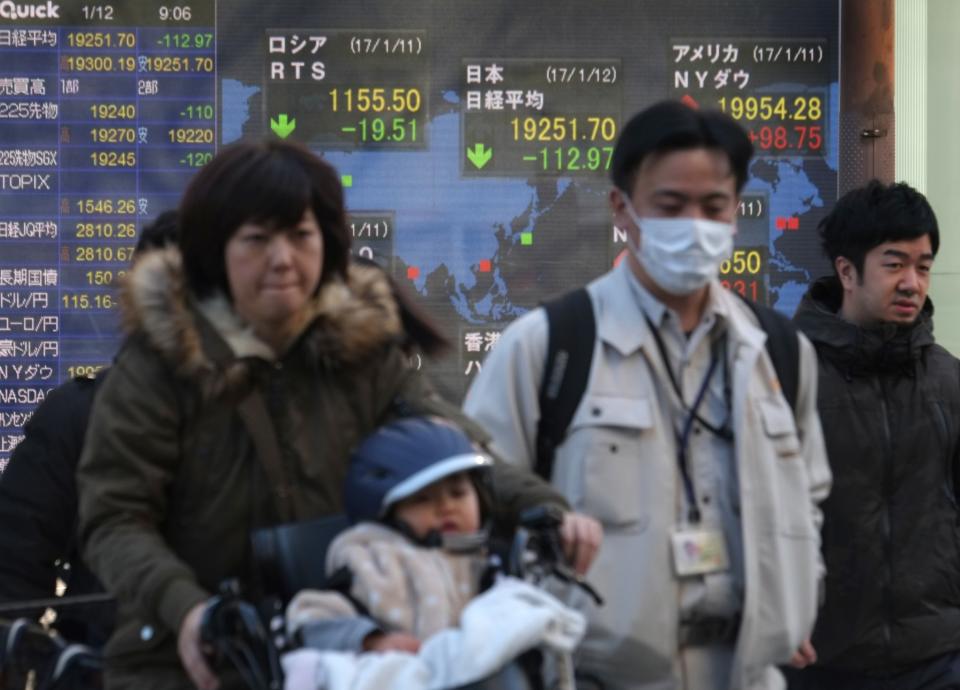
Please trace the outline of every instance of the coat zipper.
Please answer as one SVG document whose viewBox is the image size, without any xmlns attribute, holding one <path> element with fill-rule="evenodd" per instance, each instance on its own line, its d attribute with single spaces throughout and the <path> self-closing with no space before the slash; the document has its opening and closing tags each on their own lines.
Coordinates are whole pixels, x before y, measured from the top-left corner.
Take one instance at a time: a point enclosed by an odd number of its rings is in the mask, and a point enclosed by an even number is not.
<svg viewBox="0 0 960 690">
<path fill-rule="evenodd" d="M 883 620 L 883 639 L 889 655 L 892 651 L 891 623 L 893 616 L 893 565 L 891 511 L 890 502 L 893 476 L 892 460 L 893 456 L 892 439 L 889 423 L 888 409 L 885 391 L 882 381 L 878 377 L 877 381 L 880 394 L 879 398 L 881 407 L 886 452 L 884 458 L 883 503 L 883 511 L 882 522 L 885 560 L 884 579 L 884 594 L 885 614 Z"/>
</svg>

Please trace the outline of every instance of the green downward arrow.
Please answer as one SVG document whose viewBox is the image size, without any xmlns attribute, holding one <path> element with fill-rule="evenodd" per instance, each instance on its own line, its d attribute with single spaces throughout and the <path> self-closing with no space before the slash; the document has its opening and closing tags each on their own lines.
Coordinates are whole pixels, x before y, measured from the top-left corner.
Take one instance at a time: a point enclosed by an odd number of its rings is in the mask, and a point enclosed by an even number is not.
<svg viewBox="0 0 960 690">
<path fill-rule="evenodd" d="M 272 131 L 282 139 L 286 138 L 296 129 L 296 120 L 291 118 L 288 122 L 288 115 L 282 112 L 276 119 L 271 118 L 270 123 Z"/>
<path fill-rule="evenodd" d="M 491 160 L 493 153 L 493 148 L 487 148 L 481 143 L 477 143 L 471 148 L 467 148 L 467 158 L 473 163 L 477 169 L 481 169 Z"/>
</svg>

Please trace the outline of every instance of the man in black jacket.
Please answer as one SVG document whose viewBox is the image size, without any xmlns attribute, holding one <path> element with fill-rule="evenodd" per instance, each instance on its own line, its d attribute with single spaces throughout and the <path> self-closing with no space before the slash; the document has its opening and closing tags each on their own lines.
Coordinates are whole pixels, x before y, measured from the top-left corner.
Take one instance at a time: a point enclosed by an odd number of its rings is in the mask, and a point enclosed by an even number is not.
<svg viewBox="0 0 960 690">
<path fill-rule="evenodd" d="M 933 341 L 932 304 L 927 297 L 931 268 L 940 242 L 936 218 L 925 197 L 903 183 L 886 186 L 875 181 L 844 196 L 819 227 L 822 243 L 836 274 L 813 283 L 794 320 L 817 347 L 820 366 L 818 404 L 835 484 L 824 508 L 823 547 L 827 571 L 825 601 L 812 639 L 821 661 L 790 680 L 792 688 L 941 690 L 960 687 L 960 515 L 957 486 L 960 455 L 960 362 Z"/>
<path fill-rule="evenodd" d="M 58 577 L 66 582 L 71 596 L 103 593 L 103 588 L 79 557 L 76 533 L 77 515 L 77 490 L 74 476 L 82 447 L 90 411 L 101 378 L 75 377 L 52 391 L 27 422 L 24 439 L 15 449 L 8 467 L 0 479 L 0 550 L 4 555 L 0 562 L 0 611 L 8 605 L 20 605 L 27 600 L 44 599 L 54 596 Z M 103 644 L 112 628 L 112 607 L 102 603 L 65 608 L 58 612 L 56 627 L 67 640 L 99 646 Z M 43 612 L 20 610 L 0 616 L 10 618 Z"/>
<path fill-rule="evenodd" d="M 58 578 L 65 582 L 68 596 L 75 597 L 105 593 L 99 581 L 80 559 L 77 538 L 77 488 L 75 475 L 95 394 L 106 373 L 102 372 L 96 377 L 76 377 L 55 388 L 36 409 L 24 427 L 24 438 L 14 450 L 8 465 L 0 477 L 0 567 L 0 618 L 10 618 L 43 612 L 28 610 L 7 611 L 8 606 L 19 606 L 25 601 L 54 597 Z M 113 629 L 114 604 L 101 601 L 79 605 L 63 606 L 58 611 L 55 627 L 69 641 L 101 646 Z M 161 248 L 172 242 L 176 232 L 176 211 L 166 211 L 142 229 L 135 251 L 135 257 L 147 250 Z"/>
</svg>

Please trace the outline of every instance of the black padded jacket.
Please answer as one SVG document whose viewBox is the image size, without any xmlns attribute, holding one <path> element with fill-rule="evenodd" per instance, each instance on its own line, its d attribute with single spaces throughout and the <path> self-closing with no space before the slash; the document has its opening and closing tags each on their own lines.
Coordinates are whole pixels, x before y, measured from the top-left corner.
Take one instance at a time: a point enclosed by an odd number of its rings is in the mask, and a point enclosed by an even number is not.
<svg viewBox="0 0 960 690">
<path fill-rule="evenodd" d="M 36 409 L 24 428 L 24 438 L 16 447 L 7 468 L 0 477 L 0 584 L 0 606 L 18 604 L 28 600 L 54 597 L 58 576 L 66 582 L 68 596 L 104 593 L 102 586 L 80 557 L 77 537 L 78 511 L 76 472 L 95 393 L 104 377 L 74 378 L 54 389 Z M 69 641 L 101 646 L 112 631 L 115 606 L 111 603 L 92 603 L 80 606 L 65 606 L 57 610 L 56 628 Z M 0 615 L 9 618 L 42 611 L 18 611 Z"/>
<path fill-rule="evenodd" d="M 823 549 L 827 569 L 825 601 L 812 639 L 823 667 L 890 675 L 939 654 L 960 650 L 960 510 L 958 506 L 958 461 L 960 457 L 960 362 L 933 341 L 932 305 L 928 299 L 919 318 L 909 327 L 887 324 L 863 329 L 839 317 L 842 289 L 835 278 L 817 280 L 801 303 L 794 321 L 817 347 L 819 363 L 818 405 L 834 480 L 833 490 L 824 504 Z"/>
</svg>

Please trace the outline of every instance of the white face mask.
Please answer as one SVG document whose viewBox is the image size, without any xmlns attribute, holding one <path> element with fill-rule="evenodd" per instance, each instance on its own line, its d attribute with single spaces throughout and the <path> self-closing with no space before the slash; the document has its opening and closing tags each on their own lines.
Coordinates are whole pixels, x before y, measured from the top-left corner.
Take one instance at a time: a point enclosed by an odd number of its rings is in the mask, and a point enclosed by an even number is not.
<svg viewBox="0 0 960 690">
<path fill-rule="evenodd" d="M 630 217 L 640 230 L 641 237 L 639 250 L 631 241 L 631 248 L 644 270 L 659 287 L 670 294 L 679 295 L 691 294 L 707 284 L 718 276 L 721 263 L 732 255 L 735 228 L 734 224 L 687 217 L 673 218 L 640 218 L 628 202 L 625 208 Z"/>
</svg>

